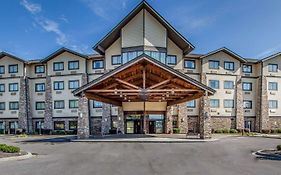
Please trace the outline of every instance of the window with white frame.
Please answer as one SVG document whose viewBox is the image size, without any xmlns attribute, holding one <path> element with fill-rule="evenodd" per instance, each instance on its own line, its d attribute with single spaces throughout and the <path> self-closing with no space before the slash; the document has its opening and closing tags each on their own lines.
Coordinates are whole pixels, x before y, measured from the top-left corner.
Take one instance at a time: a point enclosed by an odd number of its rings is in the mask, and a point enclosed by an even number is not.
<svg viewBox="0 0 281 175">
<path fill-rule="evenodd" d="M 278 83 L 276 82 L 269 82 L 268 87 L 269 90 L 272 90 L 277 91 L 278 89 Z"/>
<path fill-rule="evenodd" d="M 269 100 L 269 109 L 277 109 L 278 107 L 278 101 L 276 100 Z"/>
<path fill-rule="evenodd" d="M 79 80 L 70 80 L 69 83 L 69 89 L 75 89 L 79 88 Z"/>
<path fill-rule="evenodd" d="M 214 89 L 219 89 L 219 80 L 209 80 L 209 86 Z"/>
<path fill-rule="evenodd" d="M 224 81 L 224 89 L 234 89 L 234 81 Z"/>
<path fill-rule="evenodd" d="M 229 99 L 225 99 L 224 102 L 224 108 L 234 108 L 234 100 Z"/>
<path fill-rule="evenodd" d="M 245 109 L 252 109 L 252 101 L 248 100 L 244 100 L 243 103 L 244 110 Z"/>
<path fill-rule="evenodd" d="M 55 81 L 54 84 L 54 90 L 63 90 L 64 88 L 64 81 Z"/>
<path fill-rule="evenodd" d="M 234 69 L 234 62 L 230 62 L 226 61 L 224 63 L 224 69 L 227 70 L 233 71 Z"/>
<path fill-rule="evenodd" d="M 271 72 L 278 72 L 278 64 L 268 64 L 268 71 Z"/>
<path fill-rule="evenodd" d="M 219 108 L 219 99 L 210 99 L 210 107 L 213 108 Z"/>
<path fill-rule="evenodd" d="M 112 58 L 112 65 L 118 65 L 122 64 L 122 59 L 121 55 L 113 55 Z"/>
<path fill-rule="evenodd" d="M 18 83 L 10 83 L 9 86 L 9 92 L 15 92 L 19 90 L 18 87 Z"/>
<path fill-rule="evenodd" d="M 245 65 L 244 63 L 243 68 L 243 72 L 246 73 L 252 73 L 252 65 Z"/>
<path fill-rule="evenodd" d="M 252 83 L 248 82 L 243 82 L 242 85 L 243 91 L 252 91 Z"/>
</svg>

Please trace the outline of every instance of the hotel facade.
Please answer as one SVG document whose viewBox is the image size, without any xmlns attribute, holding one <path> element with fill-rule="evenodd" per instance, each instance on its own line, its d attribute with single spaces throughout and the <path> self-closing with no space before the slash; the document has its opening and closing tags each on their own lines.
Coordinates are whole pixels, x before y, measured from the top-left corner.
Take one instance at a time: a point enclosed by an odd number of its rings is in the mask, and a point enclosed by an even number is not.
<svg viewBox="0 0 281 175">
<path fill-rule="evenodd" d="M 192 134 L 203 133 L 204 137 L 208 137 L 212 129 L 231 128 L 241 130 L 248 128 L 252 131 L 259 132 L 281 128 L 281 107 L 279 109 L 281 88 L 281 52 L 260 60 L 245 58 L 227 48 L 221 48 L 206 54 L 192 54 L 194 46 L 180 34 L 144 0 L 134 9 L 110 32 L 93 47 L 97 54 L 85 55 L 66 48 L 59 49 L 45 58 L 38 60 L 24 60 L 8 53 L 1 51 L 0 58 L 0 132 L 13 133 L 18 129 L 23 129 L 29 133 L 38 133 L 44 131 L 65 131 L 71 133 L 78 133 L 82 138 L 89 135 L 121 133 L 126 134 L 136 134 L 151 133 L 155 134 L 179 132 Z"/>
</svg>

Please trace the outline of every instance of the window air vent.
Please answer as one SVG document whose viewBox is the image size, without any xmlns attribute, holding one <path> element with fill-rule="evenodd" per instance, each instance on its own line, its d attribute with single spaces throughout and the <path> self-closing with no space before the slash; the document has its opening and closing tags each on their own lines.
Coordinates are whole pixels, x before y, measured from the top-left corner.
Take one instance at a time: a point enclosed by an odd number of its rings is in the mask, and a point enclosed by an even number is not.
<svg viewBox="0 0 281 175">
<path fill-rule="evenodd" d="M 244 94 L 251 94 L 251 92 L 244 92 Z"/>
<path fill-rule="evenodd" d="M 228 90 L 229 91 L 224 92 L 227 94 L 232 94 L 232 92 Z"/>
<path fill-rule="evenodd" d="M 195 71 L 191 70 L 185 70 L 185 73 L 193 73 Z"/>
<path fill-rule="evenodd" d="M 63 73 L 59 72 L 56 72 L 55 75 L 61 75 Z"/>
<path fill-rule="evenodd" d="M 104 70 L 102 69 L 98 70 L 96 70 L 93 72 L 98 74 L 99 73 L 104 73 Z"/>
<path fill-rule="evenodd" d="M 188 112 L 193 112 L 195 110 L 191 109 L 187 109 Z"/>
<path fill-rule="evenodd" d="M 98 112 L 96 113 L 102 112 L 102 108 L 98 109 L 96 109 L 95 112 Z"/>
<path fill-rule="evenodd" d="M 226 109 L 225 112 L 230 113 L 232 112 L 232 110 Z"/>
<path fill-rule="evenodd" d="M 41 96 L 45 93 L 39 92 L 41 93 L 37 93 L 37 96 Z"/>
<path fill-rule="evenodd" d="M 76 71 L 71 71 L 70 73 L 72 74 L 76 74 L 78 72 Z"/>
<path fill-rule="evenodd" d="M 211 112 L 217 112 L 217 110 L 215 109 L 211 109 Z"/>
<path fill-rule="evenodd" d="M 62 94 L 62 91 L 56 91 L 56 94 Z"/>
<path fill-rule="evenodd" d="M 79 112 L 76 110 L 71 110 L 72 114 L 73 113 Z"/>
<path fill-rule="evenodd" d="M 11 111 L 11 114 L 16 114 L 18 112 L 16 111 Z"/>
<path fill-rule="evenodd" d="M 2 75 L 0 75 L 0 78 L 2 78 Z"/>
<path fill-rule="evenodd" d="M 56 113 L 62 113 L 62 110 L 56 110 Z"/>
<path fill-rule="evenodd" d="M 270 92 L 271 95 L 276 95 L 276 93 L 274 92 Z"/>
<path fill-rule="evenodd" d="M 42 74 L 38 74 L 37 77 L 42 77 L 43 75 Z"/>
<path fill-rule="evenodd" d="M 3 114 L 3 111 L 0 111 L 0 114 Z"/>
<path fill-rule="evenodd" d="M 274 110 L 270 110 L 270 113 L 275 113 L 277 111 Z"/>
<path fill-rule="evenodd" d="M 39 114 L 43 114 L 45 112 L 43 111 L 38 111 L 37 113 Z"/>
<path fill-rule="evenodd" d="M 250 75 L 252 74 L 248 73 L 243 74 L 246 76 L 252 76 Z"/>
<path fill-rule="evenodd" d="M 248 109 L 243 111 L 246 113 L 249 113 L 251 111 Z"/>
<path fill-rule="evenodd" d="M 0 96 L 3 96 L 3 93 L 0 93 Z"/>
<path fill-rule="evenodd" d="M 218 73 L 218 71 L 217 71 L 212 70 L 212 71 L 209 72 L 213 73 Z"/>
<path fill-rule="evenodd" d="M 10 74 L 11 77 L 16 77 L 16 74 Z"/>
<path fill-rule="evenodd" d="M 15 96 L 16 94 L 16 92 L 13 92 L 9 95 Z"/>
</svg>

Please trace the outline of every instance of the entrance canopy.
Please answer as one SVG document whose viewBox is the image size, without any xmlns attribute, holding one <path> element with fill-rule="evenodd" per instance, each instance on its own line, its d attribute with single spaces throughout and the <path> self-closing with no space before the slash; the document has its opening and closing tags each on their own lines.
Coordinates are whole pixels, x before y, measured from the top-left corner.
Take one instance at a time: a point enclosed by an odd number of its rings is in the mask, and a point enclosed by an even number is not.
<svg viewBox="0 0 281 175">
<path fill-rule="evenodd" d="M 118 106 L 122 106 L 122 103 L 127 102 L 165 102 L 169 106 L 199 98 L 205 94 L 211 95 L 215 93 L 215 90 L 172 68 L 152 58 L 145 54 L 144 54 L 109 72 L 81 87 L 73 91 L 75 96 L 79 96 L 83 93 L 88 99 L 111 104 Z"/>
</svg>

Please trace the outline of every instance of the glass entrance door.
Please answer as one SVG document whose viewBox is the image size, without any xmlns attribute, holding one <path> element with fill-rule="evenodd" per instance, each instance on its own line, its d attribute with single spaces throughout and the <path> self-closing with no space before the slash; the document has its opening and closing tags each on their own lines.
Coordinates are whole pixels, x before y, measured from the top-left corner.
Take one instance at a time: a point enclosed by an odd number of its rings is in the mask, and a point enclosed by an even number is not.
<svg viewBox="0 0 281 175">
<path fill-rule="evenodd" d="M 143 133 L 143 119 L 142 115 L 138 114 L 133 114 L 131 115 L 126 115 L 126 133 L 129 134 L 139 134 Z"/>
<path fill-rule="evenodd" d="M 164 131 L 164 115 L 162 114 L 149 114 L 149 133 L 152 134 L 162 134 Z"/>
</svg>

